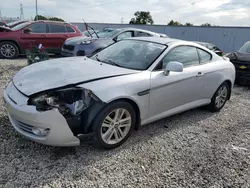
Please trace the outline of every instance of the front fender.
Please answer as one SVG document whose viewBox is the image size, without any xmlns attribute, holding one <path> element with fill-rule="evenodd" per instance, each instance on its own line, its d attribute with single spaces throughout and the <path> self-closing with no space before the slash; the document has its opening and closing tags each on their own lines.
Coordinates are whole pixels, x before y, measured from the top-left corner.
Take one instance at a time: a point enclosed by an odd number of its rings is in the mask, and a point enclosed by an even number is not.
<svg viewBox="0 0 250 188">
<path fill-rule="evenodd" d="M 82 87 L 91 90 L 99 99 L 105 103 L 110 103 L 113 101 L 121 99 L 128 99 L 134 101 L 137 105 L 140 111 L 140 115 L 142 120 L 147 116 L 149 103 L 150 78 L 150 72 L 148 71 L 142 71 L 141 73 L 122 76 L 105 79 L 92 82 L 80 85 L 77 87 Z M 149 91 L 147 92 L 142 92 L 144 91 Z"/>
</svg>

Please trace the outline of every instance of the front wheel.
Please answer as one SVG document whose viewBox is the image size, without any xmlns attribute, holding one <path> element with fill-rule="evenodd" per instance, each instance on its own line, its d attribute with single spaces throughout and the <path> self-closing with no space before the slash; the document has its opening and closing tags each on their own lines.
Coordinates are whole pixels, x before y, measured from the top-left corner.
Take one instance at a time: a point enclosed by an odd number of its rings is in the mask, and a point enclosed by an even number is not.
<svg viewBox="0 0 250 188">
<path fill-rule="evenodd" d="M 133 108 L 129 103 L 122 101 L 118 101 L 110 104 L 101 111 L 97 116 L 95 120 L 93 125 L 95 126 L 95 134 L 97 139 L 97 143 L 98 147 L 101 147 L 105 149 L 112 149 L 117 147 L 124 143 L 128 138 L 130 136 L 135 125 L 136 116 L 135 112 Z"/>
<path fill-rule="evenodd" d="M 220 111 L 223 107 L 228 99 L 230 93 L 230 89 L 228 84 L 225 82 L 220 85 L 220 86 L 217 90 L 212 98 L 210 105 L 208 106 L 210 110 L 211 111 L 213 112 Z"/>
</svg>

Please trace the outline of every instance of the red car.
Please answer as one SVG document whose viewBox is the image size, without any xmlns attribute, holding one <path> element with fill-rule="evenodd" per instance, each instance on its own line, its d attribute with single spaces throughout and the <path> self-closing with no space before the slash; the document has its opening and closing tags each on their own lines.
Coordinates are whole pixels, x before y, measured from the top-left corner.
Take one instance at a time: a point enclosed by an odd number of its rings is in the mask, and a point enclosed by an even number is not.
<svg viewBox="0 0 250 188">
<path fill-rule="evenodd" d="M 31 22 L 26 22 L 18 25 L 10 29 L 11 28 L 0 27 L 0 57 L 11 59 L 16 57 L 20 54 L 25 54 L 25 50 L 31 49 L 33 46 L 37 46 L 41 43 L 48 53 L 60 54 L 61 50 L 61 47 L 66 39 L 69 38 L 79 36 L 83 36 L 82 32 L 75 26 L 71 24 L 63 22 L 47 21 L 33 21 Z"/>
</svg>

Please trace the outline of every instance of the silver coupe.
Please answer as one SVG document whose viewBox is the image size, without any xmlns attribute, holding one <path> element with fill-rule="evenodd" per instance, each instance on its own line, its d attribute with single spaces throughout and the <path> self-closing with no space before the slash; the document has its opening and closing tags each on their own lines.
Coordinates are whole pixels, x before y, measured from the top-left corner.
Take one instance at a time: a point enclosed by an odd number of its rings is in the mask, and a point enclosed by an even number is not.
<svg viewBox="0 0 250 188">
<path fill-rule="evenodd" d="M 155 37 L 136 37 L 122 40 L 104 49 L 90 58 L 84 57 L 75 57 L 54 59 L 33 64 L 22 69 L 15 75 L 4 91 L 5 104 L 11 124 L 22 135 L 32 140 L 43 144 L 57 146 L 75 146 L 80 144 L 80 140 L 89 137 L 100 147 L 108 149 L 114 148 L 125 142 L 134 130 L 140 126 L 184 111 L 206 105 L 212 111 L 219 111 L 230 98 L 235 79 L 235 69 L 233 65 L 228 59 L 221 57 L 199 44 L 175 39 Z"/>
</svg>

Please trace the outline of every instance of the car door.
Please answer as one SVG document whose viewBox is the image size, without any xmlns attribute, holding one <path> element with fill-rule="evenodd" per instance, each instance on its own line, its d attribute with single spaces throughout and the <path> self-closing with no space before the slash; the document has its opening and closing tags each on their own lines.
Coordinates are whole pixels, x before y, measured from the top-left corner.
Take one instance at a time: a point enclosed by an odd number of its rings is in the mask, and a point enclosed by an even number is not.
<svg viewBox="0 0 250 188">
<path fill-rule="evenodd" d="M 174 114 L 191 108 L 207 102 L 202 100 L 202 96 L 200 93 L 202 89 L 204 84 L 200 78 L 202 77 L 201 67 L 199 63 L 199 59 L 197 49 L 191 46 L 179 46 L 170 50 L 164 57 L 159 64 L 151 74 L 150 106 L 149 112 L 150 122 L 161 118 L 165 116 Z M 167 64 L 172 61 L 176 61 L 182 63 L 184 67 L 183 72 L 172 72 L 167 76 L 164 75 L 163 70 Z"/>
<path fill-rule="evenodd" d="M 42 44 L 46 49 L 46 45 L 47 47 L 49 43 L 48 32 L 48 27 L 46 23 L 33 23 L 26 27 L 21 31 L 20 38 L 21 41 L 20 42 L 25 48 L 26 49 L 30 49 L 34 46 L 39 46 L 37 45 Z M 24 33 L 25 28 L 26 29 L 30 29 L 32 31 L 28 33 Z"/>
<path fill-rule="evenodd" d="M 64 25 L 65 24 L 53 23 L 49 23 L 49 32 L 48 36 L 49 40 L 49 45 L 48 47 L 50 52 L 52 53 L 59 54 L 61 50 L 61 48 L 65 40 L 68 38 L 68 34 Z"/>
<path fill-rule="evenodd" d="M 200 60 L 200 64 L 202 65 L 201 70 L 202 68 L 201 73 L 202 71 L 203 75 L 200 79 L 204 84 L 202 89 L 200 93 L 201 94 L 203 99 L 207 99 L 207 100 L 211 99 L 214 93 L 217 89 L 221 83 L 220 82 L 222 76 L 219 69 L 217 68 L 219 67 L 223 68 L 224 67 L 219 65 L 224 63 L 225 62 L 218 60 L 219 61 L 214 61 L 211 54 L 207 51 L 199 48 L 197 48 Z"/>
</svg>

